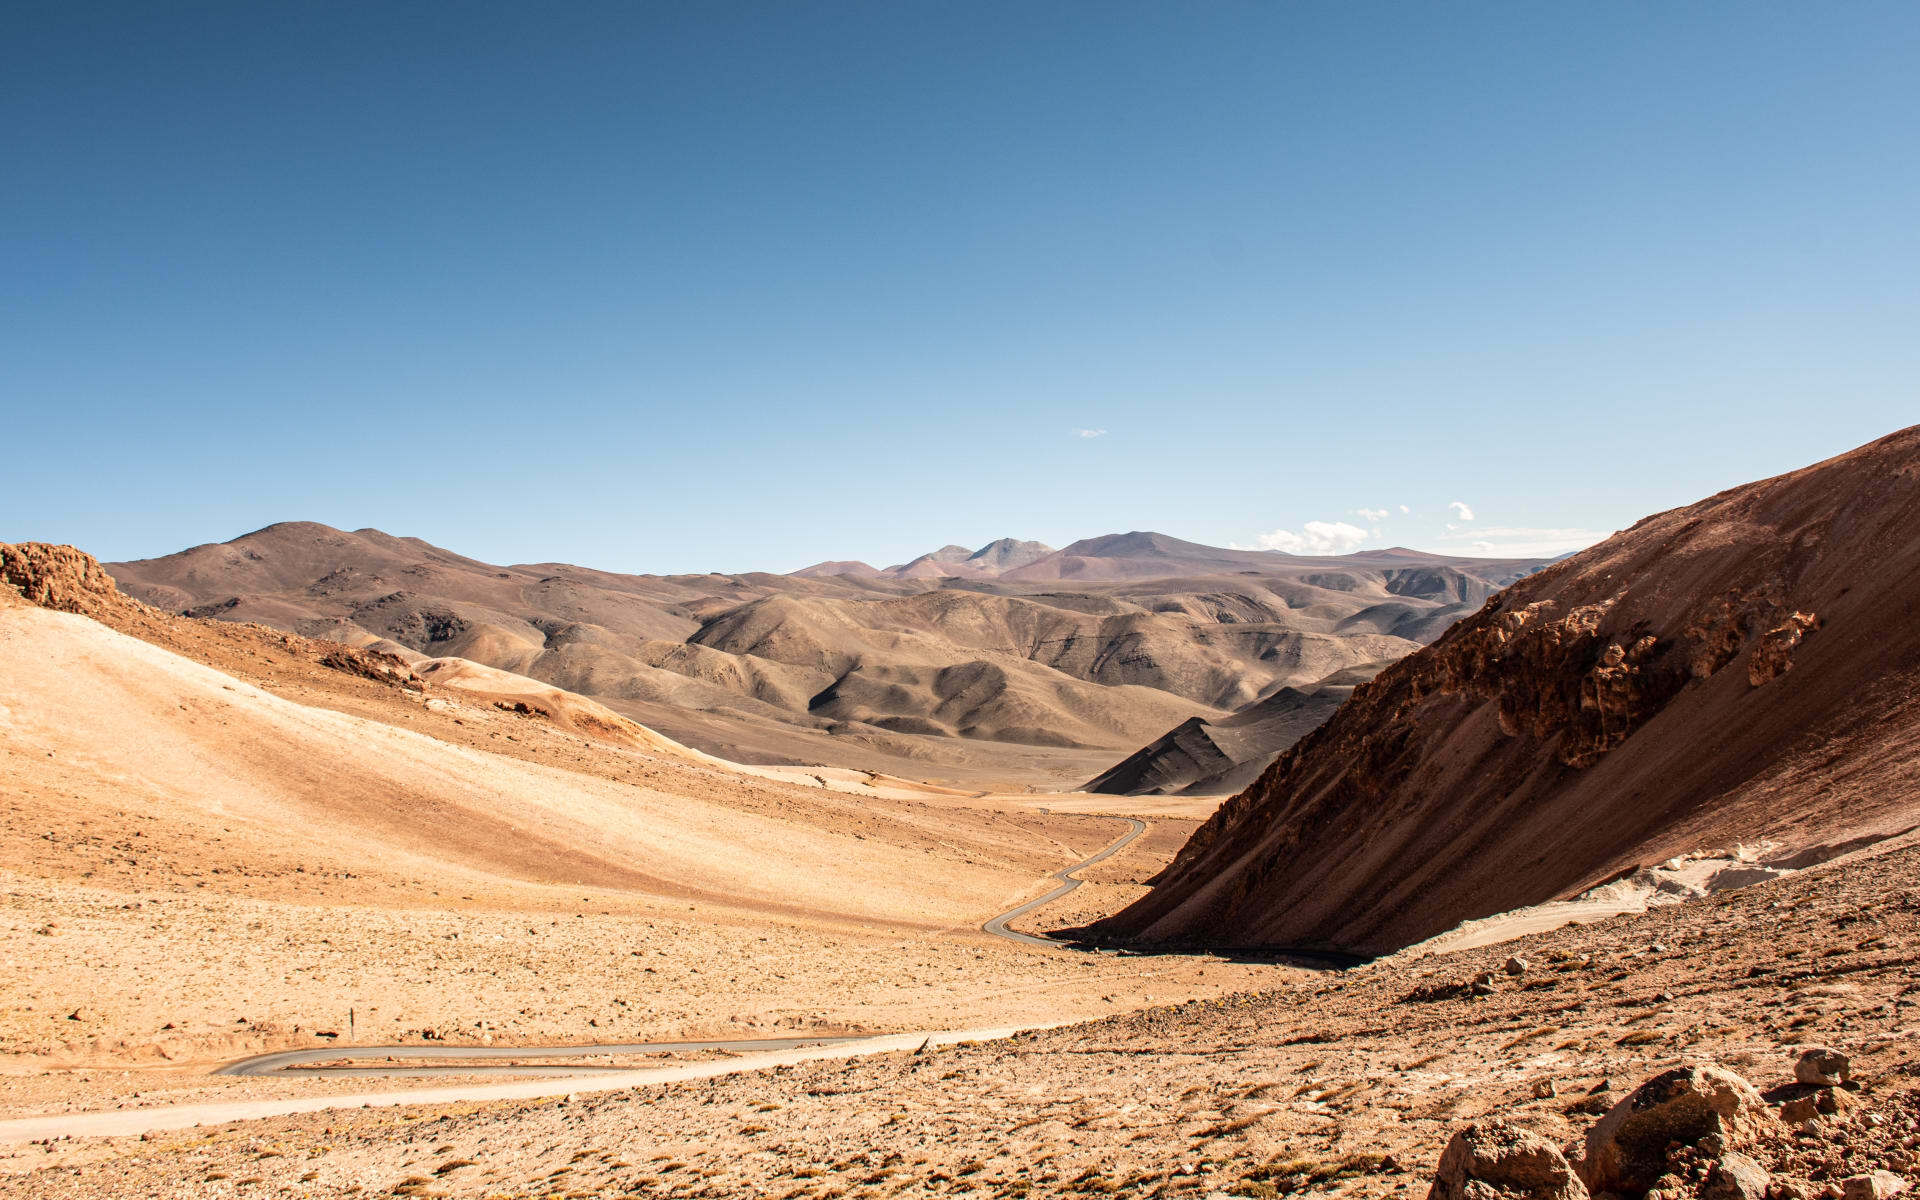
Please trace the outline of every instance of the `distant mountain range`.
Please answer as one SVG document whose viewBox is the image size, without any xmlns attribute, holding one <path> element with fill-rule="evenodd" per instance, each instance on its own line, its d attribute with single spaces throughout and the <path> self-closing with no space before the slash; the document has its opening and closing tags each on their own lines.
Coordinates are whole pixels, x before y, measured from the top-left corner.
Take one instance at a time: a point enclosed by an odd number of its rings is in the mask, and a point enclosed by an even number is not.
<svg viewBox="0 0 1920 1200">
<path fill-rule="evenodd" d="M 461 657 L 590 696 L 684 743 L 743 762 L 822 762 L 949 779 L 1076 784 L 1187 719 L 1222 720 L 1278 691 L 1407 654 L 1541 561 L 1452 558 L 1399 549 L 1328 558 L 1221 549 L 1144 531 L 1086 539 L 1060 550 L 1006 537 L 974 550 L 950 545 L 885 570 L 850 562 L 823 563 L 792 574 L 626 575 L 563 564 L 490 565 L 412 538 L 294 521 L 156 559 L 107 565 L 123 590 L 158 607 L 193 615 L 254 622 L 412 657 Z"/>
<path fill-rule="evenodd" d="M 912 578 L 998 577 L 1010 570 L 1020 568 L 1055 553 L 1052 548 L 1038 542 L 1002 538 L 975 550 L 951 544 L 902 564 L 879 570 L 861 561 L 828 561 L 792 572 L 794 576 L 818 578 L 837 576 Z"/>
<path fill-rule="evenodd" d="M 1499 564 L 1523 561 L 1530 566 L 1551 560 L 1506 560 L 1487 558 L 1457 558 L 1397 547 L 1338 556 L 1302 556 L 1275 550 L 1252 551 L 1211 547 L 1158 533 L 1138 531 L 1079 540 L 1058 551 L 1040 542 L 1002 538 L 976 550 L 952 544 L 883 570 L 853 559 L 818 563 L 791 573 L 802 578 L 840 577 L 926 579 L 994 578 L 1017 582 L 1065 580 L 1105 581 L 1266 572 L 1283 563 L 1328 566 L 1399 566 L 1409 564 L 1446 565 L 1471 571 L 1490 567 L 1499 575 Z"/>
</svg>

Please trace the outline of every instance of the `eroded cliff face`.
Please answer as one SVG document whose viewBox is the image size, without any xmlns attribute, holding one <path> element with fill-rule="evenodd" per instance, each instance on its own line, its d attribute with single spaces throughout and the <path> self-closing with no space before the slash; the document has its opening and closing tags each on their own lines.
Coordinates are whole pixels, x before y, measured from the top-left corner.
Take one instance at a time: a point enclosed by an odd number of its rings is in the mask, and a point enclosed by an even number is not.
<svg viewBox="0 0 1920 1200">
<path fill-rule="evenodd" d="M 1875 685 L 1920 666 L 1920 552 L 1920 427 L 1803 471 L 1753 484 L 1653 518 L 1503 591 L 1433 644 L 1363 685 L 1328 724 L 1298 744 L 1200 830 L 1147 898 L 1095 928 L 1100 935 L 1166 942 L 1313 947 L 1373 953 L 1432 935 L 1460 921 L 1576 891 L 1617 869 L 1666 856 L 1674 836 L 1760 839 L 1789 826 L 1804 836 L 1808 805 L 1834 805 L 1833 826 L 1870 823 L 1897 807 L 1920 808 L 1920 794 L 1839 808 L 1834 796 L 1772 796 L 1768 812 L 1732 802 L 1743 783 L 1792 753 L 1811 752 L 1806 735 L 1827 725 L 1851 728 L 1847 712 L 1870 693 L 1913 719 L 1920 710 Z"/>
</svg>

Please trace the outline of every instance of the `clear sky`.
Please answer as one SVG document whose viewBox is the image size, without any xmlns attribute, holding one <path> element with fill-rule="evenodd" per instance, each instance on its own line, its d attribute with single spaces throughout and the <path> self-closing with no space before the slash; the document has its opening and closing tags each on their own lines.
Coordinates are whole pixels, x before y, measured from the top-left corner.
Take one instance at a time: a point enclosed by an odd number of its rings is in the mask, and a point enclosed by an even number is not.
<svg viewBox="0 0 1920 1200">
<path fill-rule="evenodd" d="M 1920 4 L 1232 3 L 135 3 L 22 2 L 0 21 L 0 413 L 7 451 L 0 540 L 67 540 L 108 559 L 159 554 L 292 518 L 415 535 L 491 561 L 565 560 L 618 570 L 790 569 L 828 557 L 893 562 L 942 544 L 1153 529 L 1212 544 L 1565 550 L 1662 508 L 1835 453 L 1920 418 Z"/>
</svg>

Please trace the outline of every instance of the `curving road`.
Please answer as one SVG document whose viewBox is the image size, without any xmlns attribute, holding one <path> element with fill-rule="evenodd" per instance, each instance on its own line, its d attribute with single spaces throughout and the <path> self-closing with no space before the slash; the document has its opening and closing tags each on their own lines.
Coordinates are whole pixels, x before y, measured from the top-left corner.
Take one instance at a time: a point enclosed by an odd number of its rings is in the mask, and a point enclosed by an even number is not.
<svg viewBox="0 0 1920 1200">
<path fill-rule="evenodd" d="M 833 1043 L 806 1043 L 792 1049 L 755 1051 L 735 1058 L 578 1075 L 563 1079 L 538 1079 L 405 1090 L 257 1100 L 224 1101 L 0 1119 L 0 1146 L 49 1138 L 124 1136 L 333 1109 L 529 1099 L 613 1091 L 670 1082 L 705 1079 L 802 1063 L 1005 1038 L 1028 1029 L 1054 1028 L 1062 1022 L 1035 1025 L 883 1035 Z M 343 1047 L 325 1052 L 336 1058 L 367 1048 Z M 407 1052 L 443 1047 L 406 1047 Z M 459 1068 L 460 1074 L 473 1074 L 472 1068 Z M 567 1047 L 571 1050 L 594 1050 L 590 1047 Z"/>
<path fill-rule="evenodd" d="M 193 1104 L 0 1120 L 0 1145 L 55 1137 L 121 1136 L 329 1109 L 531 1098 L 625 1089 L 663 1082 L 707 1078 L 806 1062 L 1007 1037 L 1024 1030 L 1057 1027 L 1058 1022 L 1030 1026 L 839 1037 L 602 1044 L 543 1047 L 403 1046 L 338 1046 L 281 1052 L 248 1058 L 219 1067 L 213 1074 L 255 1076 L 294 1072 L 348 1076 L 509 1074 L 552 1078 L 407 1091 Z M 1059 886 L 982 924 L 984 933 L 1026 944 L 1059 949 L 1060 943 L 1006 929 L 1006 923 L 1068 894 L 1081 884 L 1074 874 L 1114 855 L 1146 831 L 1146 822 L 1120 816 L 1130 829 L 1099 852 L 1053 875 Z M 640 1068 L 528 1063 L 524 1060 L 627 1054 L 681 1053 L 714 1050 L 731 1051 L 737 1058 Z M 308 1064 L 375 1058 L 457 1059 L 469 1065 L 436 1064 L 328 1067 Z M 475 1059 L 516 1059 L 512 1066 L 471 1065 Z"/>
<path fill-rule="evenodd" d="M 1128 817 L 1111 817 L 1126 822 L 1130 827 L 1129 831 L 1097 853 L 1072 866 L 1055 873 L 1052 877 L 1062 882 L 1052 891 L 999 915 L 984 923 L 980 928 L 988 934 L 1027 944 L 1054 947 L 1060 944 L 1049 939 L 1016 932 L 1007 928 L 1008 922 L 1069 894 L 1084 882 L 1074 877 L 1076 873 L 1108 858 L 1125 847 L 1142 834 L 1147 827 L 1144 821 Z"/>
<path fill-rule="evenodd" d="M 290 1070 L 346 1076 L 458 1074 L 463 1075 L 568 1075 L 635 1071 L 629 1066 L 530 1064 L 515 1066 L 436 1065 L 406 1066 L 316 1066 L 336 1061 L 387 1058 L 480 1060 L 495 1059 L 525 1060 L 600 1056 L 683 1053 L 719 1050 L 741 1053 L 787 1050 L 873 1040 L 871 1035 L 829 1037 L 503 1047 L 448 1045 L 353 1045 L 278 1052 L 246 1058 L 217 1068 L 212 1074 L 246 1076 L 275 1074 Z"/>
<path fill-rule="evenodd" d="M 216 1075 L 260 1076 L 290 1072 L 345 1076 L 452 1075 L 574 1076 L 629 1073 L 635 1068 L 595 1065 L 527 1062 L 536 1059 L 725 1051 L 740 1054 L 793 1050 L 805 1047 L 848 1047 L 882 1040 L 889 1035 L 856 1035 L 841 1037 L 754 1039 L 543 1046 L 483 1047 L 456 1045 L 359 1045 L 312 1048 L 254 1056 L 218 1067 Z M 1146 823 L 1135 818 L 1114 817 L 1130 826 L 1125 833 L 1097 853 L 1052 875 L 1059 886 L 982 924 L 984 933 L 1025 944 L 1058 949 L 1061 943 L 1007 929 L 1007 923 L 1067 895 L 1082 884 L 1075 874 L 1118 853 L 1146 830 Z M 458 1060 L 452 1064 L 319 1065 L 348 1059 L 361 1064 L 382 1058 L 420 1060 Z M 474 1060 L 510 1060 L 517 1065 L 474 1065 Z"/>
</svg>

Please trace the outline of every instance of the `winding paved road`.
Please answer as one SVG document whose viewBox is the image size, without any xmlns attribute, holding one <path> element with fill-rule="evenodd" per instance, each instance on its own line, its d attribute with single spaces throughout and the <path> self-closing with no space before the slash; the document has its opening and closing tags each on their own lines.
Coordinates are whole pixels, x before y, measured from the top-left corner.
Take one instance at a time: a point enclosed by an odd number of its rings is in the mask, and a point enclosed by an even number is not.
<svg viewBox="0 0 1920 1200">
<path fill-rule="evenodd" d="M 740 1054 L 871 1040 L 870 1036 L 830 1037 L 601 1044 L 527 1047 L 388 1045 L 324 1047 L 265 1054 L 226 1064 L 212 1072 L 217 1075 L 258 1076 L 293 1070 L 334 1075 L 512 1074 L 579 1074 L 633 1071 L 633 1067 L 549 1064 L 529 1064 L 521 1066 L 308 1066 L 346 1059 L 396 1058 L 477 1060 L 490 1059 L 514 1060 L 677 1053 L 721 1050 Z"/>
<path fill-rule="evenodd" d="M 727 1059 L 578 1075 L 563 1079 L 540 1079 L 379 1092 L 159 1106 L 0 1120 L 0 1145 L 50 1138 L 123 1136 L 332 1109 L 421 1105 L 538 1098 L 631 1089 L 659 1083 L 719 1077 L 811 1061 L 851 1058 L 862 1055 L 1003 1038 L 1028 1029 L 1053 1028 L 1055 1024 L 885 1035 L 827 1044 L 806 1044 L 794 1049 L 761 1051 Z M 335 1056 L 365 1048 L 343 1048 L 328 1052 Z"/>
<path fill-rule="evenodd" d="M 1059 942 L 1010 930 L 1006 923 L 1071 893 L 1084 882 L 1074 877 L 1076 873 L 1108 858 L 1124 848 L 1143 833 L 1147 827 L 1144 821 L 1128 817 L 1113 817 L 1112 819 L 1124 821 L 1130 826 L 1129 831 L 1094 855 L 1054 874 L 1061 883 L 1050 892 L 999 915 L 980 926 L 988 934 L 1023 943 L 1044 946 L 1058 946 Z"/>
</svg>

